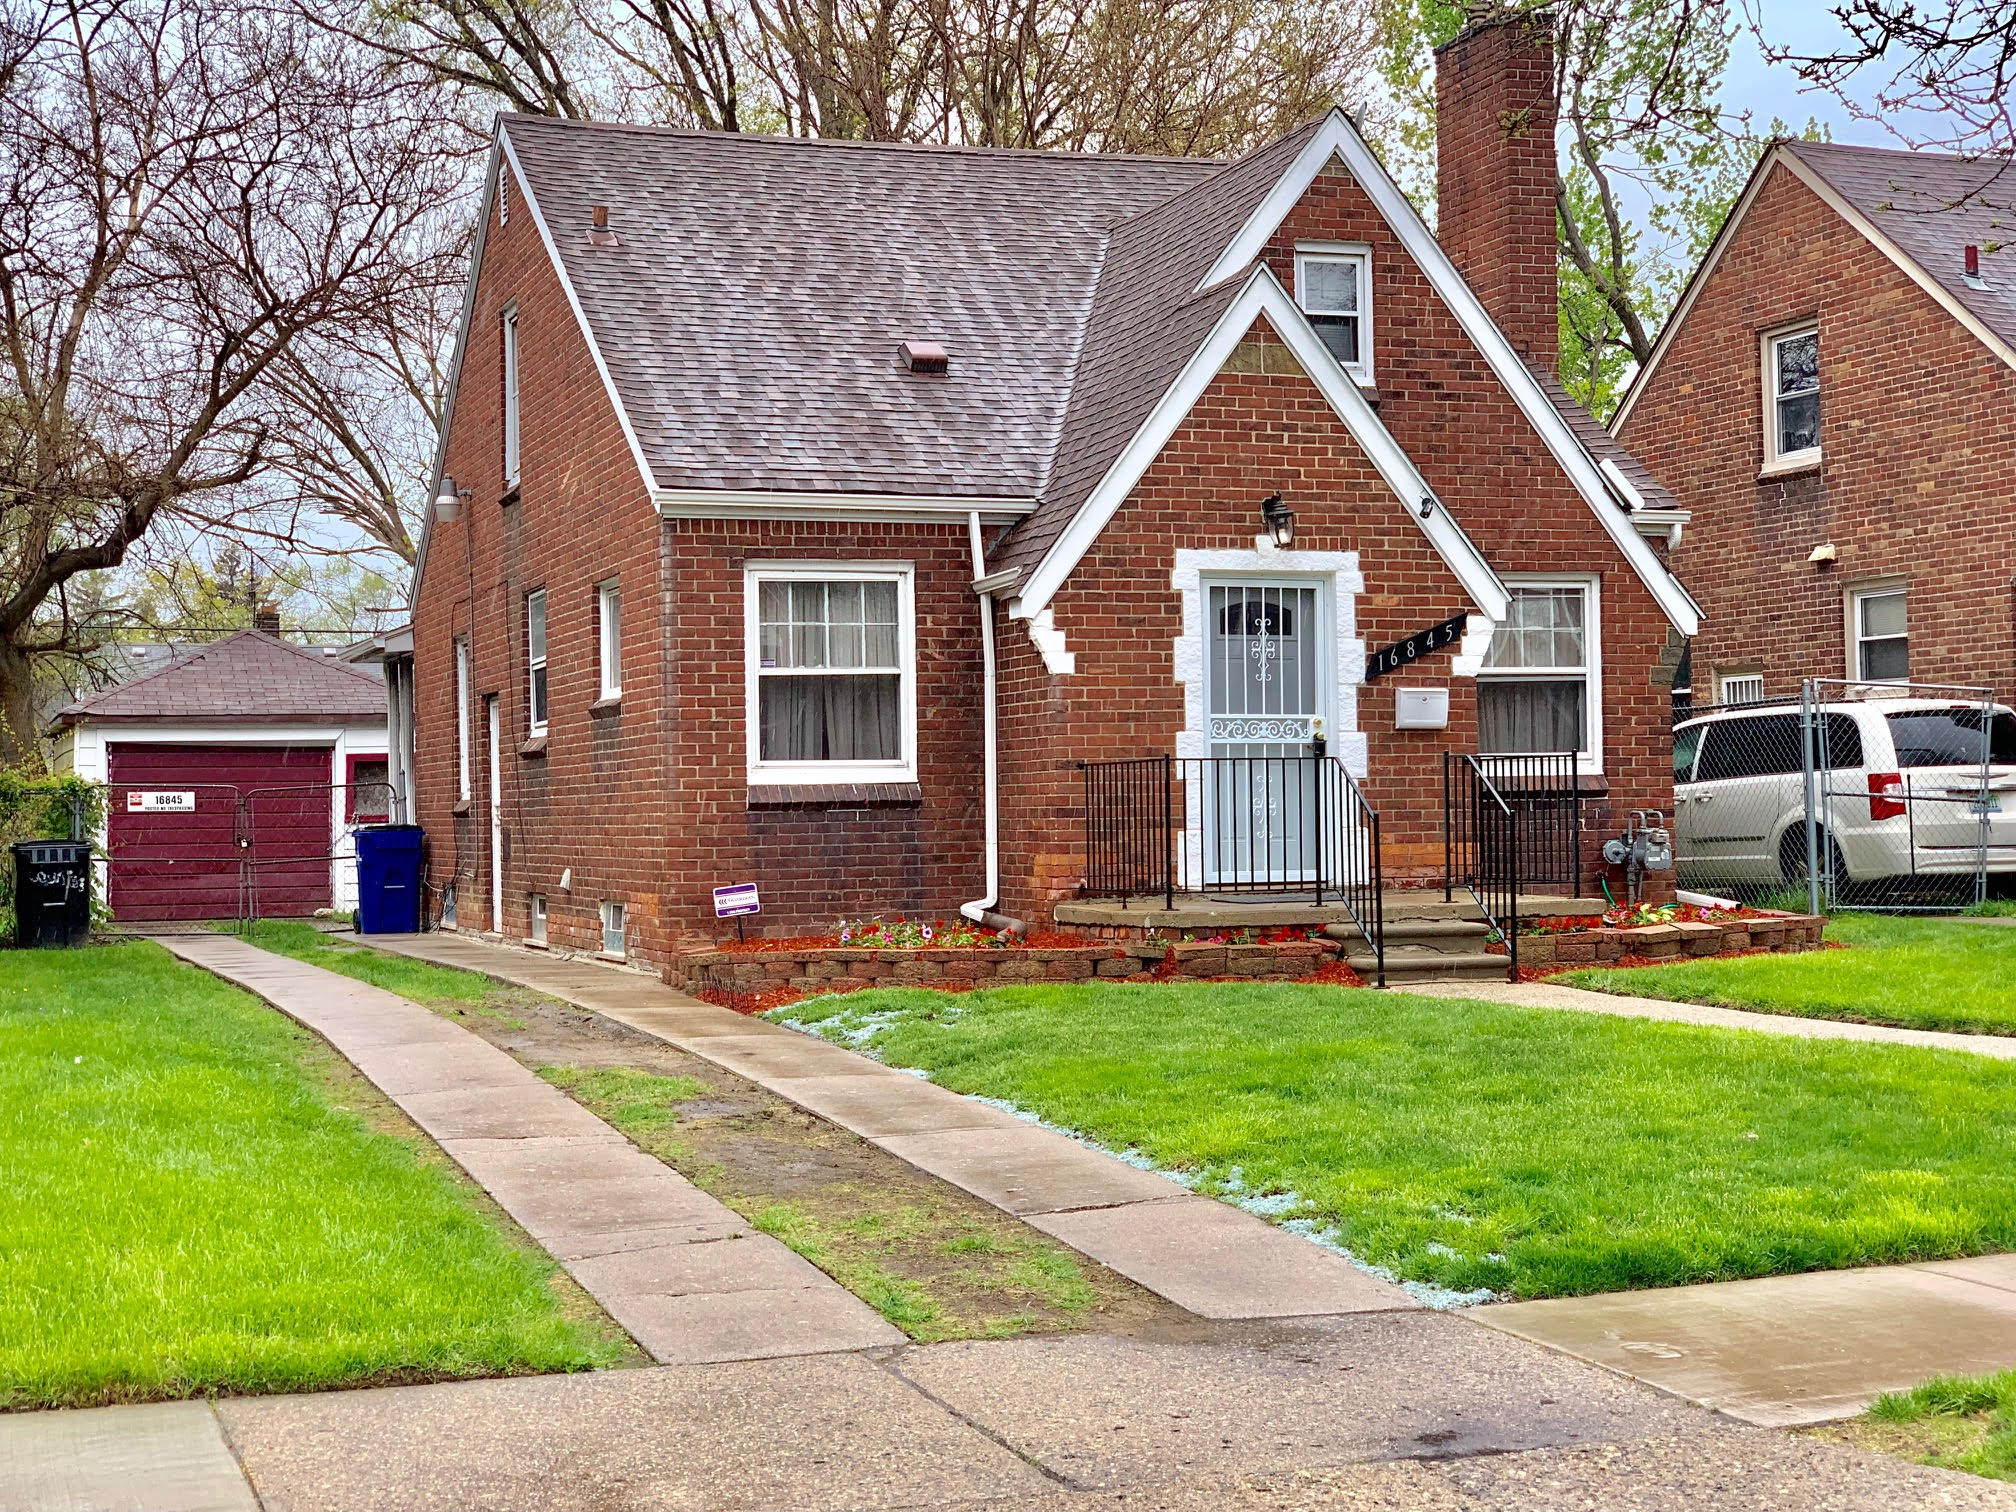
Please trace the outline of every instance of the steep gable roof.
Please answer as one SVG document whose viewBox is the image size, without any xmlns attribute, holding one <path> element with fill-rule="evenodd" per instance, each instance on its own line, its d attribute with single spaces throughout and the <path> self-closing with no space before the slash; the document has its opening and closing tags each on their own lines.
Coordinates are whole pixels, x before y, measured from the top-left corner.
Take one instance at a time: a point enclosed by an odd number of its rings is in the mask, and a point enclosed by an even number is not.
<svg viewBox="0 0 2016 1512">
<path fill-rule="evenodd" d="M 1781 166 L 1795 175 L 2001 358 L 2016 368 L 2016 203 L 2016 161 L 1790 140 L 1780 142 L 1764 155 L 1663 328 L 1652 353 L 1627 392 L 1612 424 L 1622 427 L 1692 307 L 1695 298 L 1738 231 L 1772 171 Z M 1982 288 L 1968 284 L 1964 276 L 1964 248 L 1981 247 Z"/>
<path fill-rule="evenodd" d="M 499 129 L 533 210 L 552 243 L 658 487 L 1034 498 L 1047 471 L 1108 230 L 1220 171 L 1216 161 L 864 143 L 590 124 L 510 115 Z M 897 347 L 912 337 L 943 342 L 955 381 L 905 371 Z M 592 245 L 587 230 L 592 205 L 606 205 L 617 245 Z"/>
<path fill-rule="evenodd" d="M 67 725 L 89 720 L 166 721 L 201 723 L 280 721 L 337 724 L 383 719 L 386 715 L 385 690 L 380 677 L 318 652 L 296 647 L 258 630 L 240 631 L 158 669 L 77 700 L 58 712 L 55 722 Z"/>
</svg>

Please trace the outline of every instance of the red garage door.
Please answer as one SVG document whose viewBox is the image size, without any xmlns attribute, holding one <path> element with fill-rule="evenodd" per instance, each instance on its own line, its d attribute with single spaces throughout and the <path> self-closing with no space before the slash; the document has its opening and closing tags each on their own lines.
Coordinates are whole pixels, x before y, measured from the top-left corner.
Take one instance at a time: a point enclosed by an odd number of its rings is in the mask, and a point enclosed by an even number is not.
<svg viewBox="0 0 2016 1512">
<path fill-rule="evenodd" d="M 330 747 L 112 743 L 108 748 L 110 786 L 108 900 L 115 918 L 124 920 L 198 920 L 236 917 L 241 905 L 241 874 L 254 883 L 256 912 L 269 916 L 305 916 L 330 905 L 330 861 L 333 833 Z"/>
</svg>

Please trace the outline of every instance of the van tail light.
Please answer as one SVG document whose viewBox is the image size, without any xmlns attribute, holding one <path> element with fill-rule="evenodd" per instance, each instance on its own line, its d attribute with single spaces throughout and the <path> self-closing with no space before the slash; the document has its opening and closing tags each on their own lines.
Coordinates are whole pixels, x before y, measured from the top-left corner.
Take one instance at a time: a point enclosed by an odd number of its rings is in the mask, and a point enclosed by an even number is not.
<svg viewBox="0 0 2016 1512">
<path fill-rule="evenodd" d="M 1888 795 L 1904 793 L 1904 779 L 1900 773 L 1876 773 L 1869 776 L 1869 808 L 1871 821 L 1878 821 L 1905 816 L 1909 805 L 1903 797 Z"/>
</svg>

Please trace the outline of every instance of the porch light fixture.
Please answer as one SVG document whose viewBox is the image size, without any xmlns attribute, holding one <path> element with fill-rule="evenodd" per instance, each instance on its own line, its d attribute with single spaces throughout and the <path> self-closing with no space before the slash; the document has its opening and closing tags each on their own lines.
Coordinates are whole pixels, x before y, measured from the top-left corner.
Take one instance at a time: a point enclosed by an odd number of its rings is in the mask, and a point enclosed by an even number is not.
<svg viewBox="0 0 2016 1512">
<path fill-rule="evenodd" d="M 1295 513 L 1285 506 L 1279 494 L 1273 494 L 1262 500 L 1261 511 L 1263 525 L 1275 546 L 1285 549 L 1293 545 Z"/>
<path fill-rule="evenodd" d="M 462 510 L 462 498 L 451 477 L 444 475 L 441 481 L 440 490 L 434 502 L 434 514 L 437 522 L 445 525 L 454 523 L 460 518 Z"/>
</svg>

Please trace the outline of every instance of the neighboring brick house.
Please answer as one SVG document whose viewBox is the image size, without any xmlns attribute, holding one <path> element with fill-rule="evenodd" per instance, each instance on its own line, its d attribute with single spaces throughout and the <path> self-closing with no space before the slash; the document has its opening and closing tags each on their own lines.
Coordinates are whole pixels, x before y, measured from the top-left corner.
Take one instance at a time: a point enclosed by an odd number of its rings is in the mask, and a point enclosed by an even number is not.
<svg viewBox="0 0 2016 1512">
<path fill-rule="evenodd" d="M 445 498 L 424 539 L 412 623 L 419 816 L 452 923 L 660 960 L 681 941 L 718 936 L 710 889 L 757 882 L 771 932 L 827 930 L 843 915 L 998 912 L 1039 924 L 1087 882 L 1086 761 L 1325 754 L 1381 814 L 1388 881 L 1440 880 L 1443 751 L 1577 749 L 1587 805 L 1586 857 L 1631 809 L 1670 807 L 1669 685 L 1697 613 L 1658 544 L 1685 515 L 1554 380 L 1553 75 L 1545 33 L 1502 22 L 1475 27 L 1442 51 L 1442 241 L 1439 245 L 1341 111 L 1232 163 L 753 137 L 504 117 L 499 123 L 438 470 Z M 1435 649 L 1386 674 L 1382 649 L 1454 621 Z"/>
<path fill-rule="evenodd" d="M 1693 513 L 1672 558 L 1702 601 L 1705 628 L 1690 650 L 1695 703 L 1795 697 L 1805 677 L 1992 686 L 2004 700 L 2016 692 L 2016 480 L 2008 460 L 2016 414 L 2016 190 L 2007 162 L 1793 141 L 1767 151 L 1620 408 L 1615 428 Z"/>
</svg>

